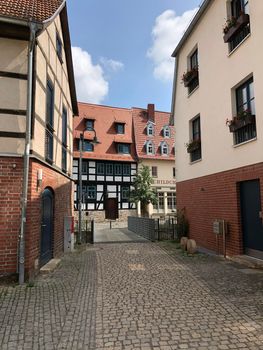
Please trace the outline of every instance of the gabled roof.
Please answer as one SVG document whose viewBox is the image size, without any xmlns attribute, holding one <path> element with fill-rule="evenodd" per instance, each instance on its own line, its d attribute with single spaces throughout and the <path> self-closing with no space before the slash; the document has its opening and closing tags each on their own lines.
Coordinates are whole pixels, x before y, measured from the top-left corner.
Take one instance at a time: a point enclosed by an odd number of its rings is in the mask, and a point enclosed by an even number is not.
<svg viewBox="0 0 263 350">
<path fill-rule="evenodd" d="M 133 140 L 133 131 L 131 110 L 129 109 L 114 107 L 84 103 L 78 103 L 79 111 L 79 117 L 74 117 L 74 140 L 73 149 L 75 158 L 79 158 L 78 143 L 77 139 L 84 130 L 85 128 L 85 116 L 94 119 L 94 129 L 96 132 L 97 139 L 101 143 L 94 146 L 94 152 L 83 152 L 83 159 L 103 160 L 114 161 L 132 162 L 136 160 L 135 146 Z M 130 154 L 118 154 L 116 145 L 119 143 L 123 143 L 130 144 Z M 120 119 L 125 125 L 125 134 L 118 134 L 117 135 L 115 121 Z M 95 136 L 95 132 L 93 131 L 85 131 L 84 138 L 90 140 L 90 135 Z"/>
<path fill-rule="evenodd" d="M 154 126 L 154 136 L 148 136 L 146 132 L 147 126 L 149 122 L 147 110 L 138 108 L 133 108 L 132 110 L 134 130 L 136 150 L 137 155 L 139 159 L 150 159 L 167 160 L 175 160 L 174 150 L 175 134 L 173 126 L 170 126 L 171 134 L 171 138 L 165 138 L 163 135 L 163 127 L 169 125 L 170 113 L 165 112 L 155 111 Z M 155 155 L 148 155 L 145 146 L 147 141 L 152 141 L 154 145 L 155 149 Z M 161 155 L 160 150 L 160 145 L 162 141 L 165 141 L 169 147 L 169 155 L 165 156 Z"/>
<path fill-rule="evenodd" d="M 0 16 L 18 19 L 28 21 L 32 21 L 42 23 L 54 15 L 64 1 L 62 0 L 0 0 Z"/>
<path fill-rule="evenodd" d="M 207 8 L 213 0 L 203 0 L 203 1 L 198 11 L 192 20 L 185 32 L 183 36 L 176 47 L 173 53 L 172 52 L 172 57 L 176 57 L 178 53 L 188 38 L 191 34 L 200 19 L 203 15 Z"/>
</svg>

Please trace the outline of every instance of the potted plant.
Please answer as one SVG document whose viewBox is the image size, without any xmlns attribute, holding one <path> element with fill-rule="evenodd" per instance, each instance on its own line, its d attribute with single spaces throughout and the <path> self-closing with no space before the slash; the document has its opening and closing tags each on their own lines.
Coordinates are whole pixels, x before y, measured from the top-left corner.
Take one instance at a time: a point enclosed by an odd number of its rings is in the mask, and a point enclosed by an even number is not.
<svg viewBox="0 0 263 350">
<path fill-rule="evenodd" d="M 190 142 L 186 144 L 187 152 L 190 153 L 191 153 L 197 150 L 201 147 L 201 140 L 199 139 L 194 139 L 196 140 L 191 140 Z"/>
<path fill-rule="evenodd" d="M 188 87 L 194 79 L 198 77 L 198 66 L 195 67 L 188 71 L 183 74 L 182 79 L 183 82 L 185 87 Z"/>
<path fill-rule="evenodd" d="M 255 123 L 255 115 L 252 114 L 250 109 L 246 109 L 246 110 L 241 111 L 235 116 L 231 120 L 227 119 L 226 122 L 227 126 L 228 125 L 230 132 L 234 132 L 243 127 L 247 125 Z"/>
<path fill-rule="evenodd" d="M 249 15 L 244 13 L 245 12 L 241 11 L 238 17 L 232 17 L 226 21 L 226 23 L 223 28 L 224 38 L 224 42 L 226 43 L 232 40 L 232 37 L 240 30 L 249 23 Z"/>
</svg>

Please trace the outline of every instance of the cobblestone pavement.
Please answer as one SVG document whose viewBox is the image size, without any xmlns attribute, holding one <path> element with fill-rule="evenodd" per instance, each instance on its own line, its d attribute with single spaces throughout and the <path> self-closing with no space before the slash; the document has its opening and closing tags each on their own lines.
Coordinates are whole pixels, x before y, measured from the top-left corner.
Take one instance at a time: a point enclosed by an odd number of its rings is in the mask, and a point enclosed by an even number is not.
<svg viewBox="0 0 263 350">
<path fill-rule="evenodd" d="M 159 349 L 163 350 L 182 349 L 214 350 L 235 349 L 263 349 L 263 274 L 259 271 L 249 270 L 217 258 L 200 255 L 193 257 L 184 256 L 170 244 L 136 243 L 119 243 L 117 244 L 98 244 L 93 247 L 88 247 L 79 252 L 66 255 L 55 272 L 47 277 L 39 277 L 33 286 L 0 287 L 0 349 L 53 349 L 142 350 Z"/>
</svg>

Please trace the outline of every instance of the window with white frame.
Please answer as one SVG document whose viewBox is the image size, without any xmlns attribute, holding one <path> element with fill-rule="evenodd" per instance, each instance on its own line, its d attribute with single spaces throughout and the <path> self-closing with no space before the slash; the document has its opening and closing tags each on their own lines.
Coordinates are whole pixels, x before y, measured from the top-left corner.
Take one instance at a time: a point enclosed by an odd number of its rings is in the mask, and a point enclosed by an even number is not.
<svg viewBox="0 0 263 350">
<path fill-rule="evenodd" d="M 170 138 L 171 137 L 171 133 L 170 128 L 167 124 L 167 126 L 164 126 L 163 131 L 163 136 L 167 138 Z"/>
<path fill-rule="evenodd" d="M 147 135 L 149 136 L 153 136 L 154 134 L 154 125 L 152 123 L 148 123 L 147 128 Z"/>
<path fill-rule="evenodd" d="M 149 155 L 153 155 L 154 153 L 154 145 L 152 141 L 147 141 L 146 144 L 146 153 Z"/>
<path fill-rule="evenodd" d="M 169 151 L 169 148 L 166 142 L 162 142 L 161 145 L 161 154 L 164 155 L 168 155 Z"/>
</svg>

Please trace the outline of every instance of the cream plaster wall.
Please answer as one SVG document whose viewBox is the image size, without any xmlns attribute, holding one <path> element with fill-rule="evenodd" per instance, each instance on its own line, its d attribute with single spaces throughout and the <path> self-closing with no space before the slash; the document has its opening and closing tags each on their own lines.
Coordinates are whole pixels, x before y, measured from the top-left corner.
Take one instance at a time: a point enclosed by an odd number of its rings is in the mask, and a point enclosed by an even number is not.
<svg viewBox="0 0 263 350">
<path fill-rule="evenodd" d="M 27 53 L 28 47 L 26 41 L 6 39 L 4 38 L 0 38 L 0 50 L 1 54 L 0 65 L 0 71 L 11 73 L 27 74 Z M 4 109 L 21 110 L 26 110 L 27 82 L 28 81 L 19 79 L 4 77 L 0 77 L 0 108 Z M 11 132 L 25 132 L 26 128 L 26 117 L 2 113 L 0 113 L 0 131 Z M 0 153 L 13 154 L 22 154 L 24 150 L 24 140 L 11 138 L 1 137 L 0 140 Z"/>
<path fill-rule="evenodd" d="M 173 176 L 173 169 L 175 166 L 175 161 L 167 160 L 161 161 L 163 160 L 146 159 L 140 160 L 139 167 L 141 163 L 142 164 L 148 166 L 151 170 L 153 166 L 157 166 L 157 173 L 158 177 L 154 177 L 154 182 L 153 187 L 157 187 L 162 191 L 169 190 L 169 192 L 176 189 L 176 181 L 174 177 Z"/>
<path fill-rule="evenodd" d="M 263 161 L 262 151 L 263 147 L 263 86 L 262 82 L 263 70 L 263 51 L 260 46 L 263 32 L 262 22 L 263 14 L 263 2 L 259 0 L 250 1 L 250 12 L 251 34 L 240 46 L 229 55 L 228 50 L 228 44 L 224 43 L 222 29 L 227 17 L 227 5 L 225 0 L 213 1 L 197 26 L 180 51 L 178 58 L 178 77 L 176 85 L 175 116 L 176 136 L 176 169 L 177 181 L 182 181 Z M 257 140 L 238 146 L 233 146 L 233 136 L 226 124 L 226 118 L 231 119 L 235 112 L 234 88 L 252 74 L 254 78 L 257 132 Z M 185 146 L 190 137 L 189 126 L 190 120 L 200 113 L 201 121 L 202 161 L 190 164 L 190 158 Z M 188 91 L 181 82 L 181 77 L 187 69 L 187 57 L 196 45 L 198 47 L 199 61 L 199 88 L 188 97 Z"/>
<path fill-rule="evenodd" d="M 46 94 L 47 78 L 53 83 L 55 96 L 54 101 L 54 134 L 53 155 L 54 165 L 61 170 L 62 162 L 62 113 L 63 107 L 66 108 L 68 117 L 68 126 L 67 141 L 68 145 L 67 154 L 67 172 L 71 174 L 72 172 L 72 156 L 73 134 L 73 116 L 66 61 L 64 49 L 63 48 L 62 59 L 63 63 L 61 64 L 56 52 L 56 32 L 58 32 L 61 40 L 63 41 L 60 19 L 59 15 L 52 24 L 42 33 L 38 39 L 38 45 L 36 51 L 36 71 L 37 75 L 36 86 L 36 101 L 35 110 L 36 116 L 34 132 L 34 137 L 32 141 L 32 149 L 43 158 L 45 158 L 45 134 L 46 112 Z"/>
</svg>

